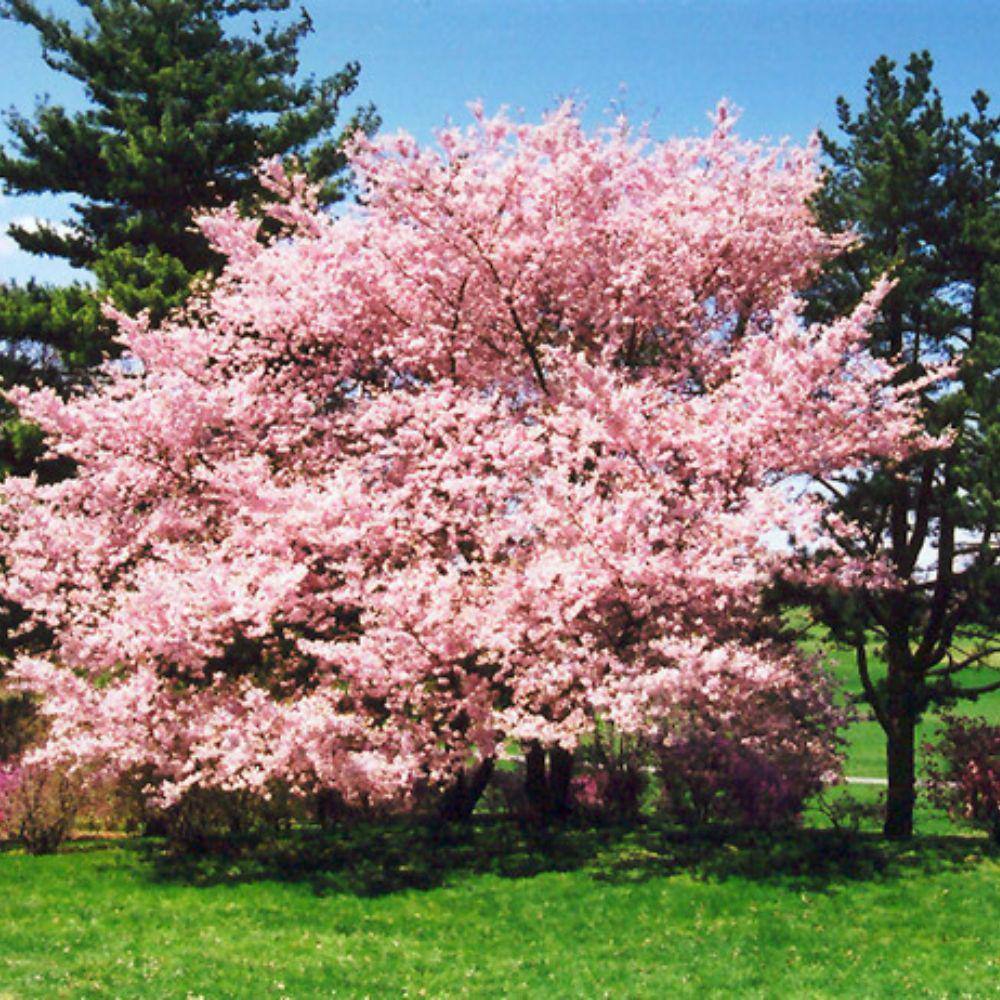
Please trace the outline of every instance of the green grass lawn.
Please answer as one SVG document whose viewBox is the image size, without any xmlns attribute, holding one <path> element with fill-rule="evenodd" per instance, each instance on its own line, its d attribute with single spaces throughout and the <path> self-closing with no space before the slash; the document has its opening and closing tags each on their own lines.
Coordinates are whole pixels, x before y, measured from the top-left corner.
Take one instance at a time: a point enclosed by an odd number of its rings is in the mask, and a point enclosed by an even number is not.
<svg viewBox="0 0 1000 1000">
<path fill-rule="evenodd" d="M 831 831 L 807 831 L 776 839 L 748 836 L 694 840 L 650 826 L 630 832 L 568 830 L 540 842 L 511 825 L 481 825 L 465 838 L 442 843 L 413 828 L 359 830 L 336 839 L 301 833 L 296 841 L 230 859 L 168 860 L 149 843 L 75 844 L 67 853 L 38 859 L 11 852 L 0 857 L 0 998 L 120 998 L 505 997 L 1000 997 L 1000 859 L 974 837 L 924 838 L 911 848 L 886 845 L 864 834 L 846 840 Z"/>
<path fill-rule="evenodd" d="M 169 856 L 155 841 L 87 841 L 71 844 L 60 855 L 37 858 L 0 850 L 0 998 L 137 998 L 500 997 L 561 997 L 1000 998 L 1000 853 L 919 801 L 916 840 L 908 846 L 883 843 L 873 814 L 852 834 L 835 830 L 817 803 L 806 814 L 806 829 L 776 837 L 715 830 L 696 837 L 648 823 L 631 830 L 569 829 L 543 836 L 510 823 L 480 819 L 474 828 L 442 838 L 420 827 L 355 827 L 334 835 L 305 830 L 261 847 L 201 858 Z M 849 775 L 883 776 L 883 738 L 876 723 L 860 721 L 850 731 Z M 879 787 L 852 785 L 826 792 L 825 799 L 875 804 Z M 848 691 L 859 690 L 851 652 L 825 647 Z M 964 709 L 1000 721 L 1000 693 Z"/>
</svg>

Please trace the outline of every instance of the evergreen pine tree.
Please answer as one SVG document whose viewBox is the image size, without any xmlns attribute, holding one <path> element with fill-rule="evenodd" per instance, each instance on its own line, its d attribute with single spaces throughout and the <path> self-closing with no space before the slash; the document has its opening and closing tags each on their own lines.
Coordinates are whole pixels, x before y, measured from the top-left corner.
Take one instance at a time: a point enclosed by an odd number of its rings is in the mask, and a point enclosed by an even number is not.
<svg viewBox="0 0 1000 1000">
<path fill-rule="evenodd" d="M 5 117 L 11 140 L 0 151 L 0 183 L 11 194 L 67 193 L 75 197 L 69 225 L 10 226 L 9 234 L 24 251 L 61 258 L 93 273 L 96 288 L 5 285 L 0 291 L 0 368 L 5 384 L 40 378 L 56 382 L 71 381 L 110 349 L 109 332 L 100 315 L 96 297 L 108 297 L 129 313 L 147 309 L 157 318 L 182 301 L 194 277 L 212 271 L 217 262 L 202 236 L 190 226 L 193 211 L 260 196 L 254 167 L 265 157 L 296 157 L 330 202 L 344 192 L 342 137 L 357 127 L 372 129 L 377 121 L 370 106 L 357 112 L 339 136 L 335 131 L 342 103 L 357 87 L 360 67 L 354 62 L 324 79 L 299 79 L 298 48 L 312 26 L 307 12 L 287 20 L 288 0 L 81 0 L 82 25 L 44 12 L 31 0 L 0 0 L 0 13 L 37 33 L 47 65 L 80 81 L 88 105 L 77 113 L 43 102 L 30 117 L 11 110 Z M 0 465 L 23 468 L 32 461 L 33 432 L 13 423 L 0 444 Z M 275 14 L 269 26 L 256 19 Z"/>
<path fill-rule="evenodd" d="M 830 232 L 854 227 L 862 241 L 826 270 L 810 297 L 814 317 L 826 319 L 850 309 L 878 275 L 888 272 L 897 280 L 870 338 L 874 353 L 903 361 L 902 380 L 920 379 L 934 363 L 955 361 L 958 371 L 948 382 L 920 393 L 925 421 L 930 432 L 952 436 L 950 443 L 902 465 L 858 472 L 849 479 L 825 484 L 838 498 L 840 511 L 861 529 L 862 542 L 844 540 L 844 547 L 883 555 L 904 584 L 887 592 L 860 591 L 850 601 L 819 600 L 826 622 L 854 645 L 865 695 L 886 735 L 888 788 L 885 834 L 898 838 L 912 835 L 915 792 L 915 727 L 926 710 L 1000 688 L 1000 675 L 989 670 L 990 658 L 996 655 L 1000 582 L 997 536 L 1000 524 L 1000 175 L 999 118 L 990 114 L 987 95 L 976 92 L 971 112 L 948 118 L 931 79 L 933 63 L 927 52 L 912 55 L 901 79 L 893 62 L 883 56 L 871 67 L 864 108 L 855 114 L 842 97 L 836 105 L 842 141 L 820 134 L 829 169 L 814 209 Z M 869 664 L 865 636 L 878 635 L 886 664 L 884 677 Z"/>
</svg>

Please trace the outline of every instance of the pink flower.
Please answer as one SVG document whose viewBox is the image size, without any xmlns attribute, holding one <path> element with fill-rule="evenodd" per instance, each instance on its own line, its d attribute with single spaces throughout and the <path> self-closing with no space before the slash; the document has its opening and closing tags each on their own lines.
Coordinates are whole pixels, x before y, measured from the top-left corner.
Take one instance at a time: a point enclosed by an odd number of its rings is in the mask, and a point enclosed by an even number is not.
<svg viewBox="0 0 1000 1000">
<path fill-rule="evenodd" d="M 742 640 L 758 617 L 762 590 L 786 561 L 774 539 L 791 532 L 820 545 L 829 529 L 820 497 L 794 489 L 801 479 L 917 448 L 912 401 L 891 389 L 892 368 L 861 351 L 882 287 L 853 316 L 829 326 L 806 326 L 795 293 L 848 241 L 823 235 L 806 206 L 818 182 L 813 151 L 740 141 L 724 108 L 710 137 L 654 144 L 624 125 L 588 135 L 568 104 L 533 126 L 475 110 L 471 127 L 443 131 L 439 149 L 421 148 L 410 136 L 356 140 L 351 153 L 365 204 L 336 218 L 319 210 L 308 184 L 269 163 L 262 173 L 279 200 L 267 210 L 282 234 L 265 241 L 261 222 L 224 209 L 200 222 L 228 264 L 215 284 L 160 327 L 118 317 L 127 360 L 110 365 L 99 388 L 65 400 L 46 390 L 14 394 L 24 416 L 43 426 L 54 450 L 75 459 L 77 475 L 54 485 L 8 479 L 0 509 L 5 594 L 55 637 L 48 652 L 13 665 L 16 682 L 44 696 L 50 737 L 34 755 L 104 774 L 141 768 L 164 803 L 199 785 L 262 792 L 279 780 L 298 791 L 331 787 L 349 801 L 394 800 L 517 738 L 570 748 L 602 718 L 628 733 L 652 733 L 685 699 L 730 714 L 758 688 L 794 676 L 807 690 L 816 678 L 784 654 Z M 827 565 L 828 581 L 886 580 L 882 566 Z"/>
</svg>

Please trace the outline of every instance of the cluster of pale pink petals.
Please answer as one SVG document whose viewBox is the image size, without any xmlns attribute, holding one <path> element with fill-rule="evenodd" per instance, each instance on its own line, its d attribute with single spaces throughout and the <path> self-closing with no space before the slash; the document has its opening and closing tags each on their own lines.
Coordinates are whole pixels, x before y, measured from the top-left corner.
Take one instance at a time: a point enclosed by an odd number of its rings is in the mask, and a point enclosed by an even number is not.
<svg viewBox="0 0 1000 1000">
<path fill-rule="evenodd" d="M 1 510 L 7 594 L 52 631 L 52 648 L 14 664 L 16 682 L 43 695 L 51 736 L 35 757 L 84 765 L 94 774 L 144 769 L 163 803 L 195 785 L 266 792 L 277 780 L 300 792 L 333 787 L 349 800 L 399 799 L 518 739 L 572 747 L 602 717 L 628 732 L 656 732 L 682 690 L 769 683 L 775 671 L 808 670 L 744 640 L 763 589 L 787 558 L 772 540 L 783 531 L 820 545 L 826 529 L 819 500 L 787 484 L 916 448 L 912 403 L 888 387 L 891 368 L 864 355 L 865 326 L 885 289 L 878 287 L 854 316 L 827 327 L 805 326 L 793 295 L 844 242 L 822 234 L 806 207 L 818 181 L 812 151 L 739 141 L 724 106 L 708 138 L 654 143 L 623 126 L 590 136 L 566 106 L 534 126 L 482 115 L 425 150 L 407 136 L 357 141 L 352 153 L 364 204 L 336 218 L 317 209 L 311 189 L 272 163 L 265 170 L 282 236 L 263 241 L 260 223 L 227 209 L 200 223 L 229 263 L 216 284 L 160 328 L 118 316 L 129 363 L 109 365 L 100 388 L 65 402 L 47 390 L 14 395 L 24 414 L 44 426 L 55 450 L 76 460 L 77 475 L 56 485 L 9 480 Z M 878 579 L 881 568 L 846 563 L 827 574 Z"/>
</svg>

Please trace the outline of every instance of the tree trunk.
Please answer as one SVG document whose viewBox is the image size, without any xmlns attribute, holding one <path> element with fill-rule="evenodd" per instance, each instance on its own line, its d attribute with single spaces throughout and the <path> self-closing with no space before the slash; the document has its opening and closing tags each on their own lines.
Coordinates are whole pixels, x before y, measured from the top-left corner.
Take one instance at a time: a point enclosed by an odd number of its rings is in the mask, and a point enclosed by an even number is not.
<svg viewBox="0 0 1000 1000">
<path fill-rule="evenodd" d="M 525 753 L 525 795 L 532 818 L 541 822 L 564 818 L 571 812 L 570 793 L 570 783 L 572 775 L 573 758 L 571 753 L 559 747 L 552 748 L 547 752 L 538 741 L 533 741 L 527 745 Z"/>
<path fill-rule="evenodd" d="M 438 820 L 445 822 L 469 822 L 475 809 L 491 778 L 495 767 L 495 758 L 491 756 L 484 759 L 470 772 L 464 770 L 459 773 L 455 782 L 444 795 L 437 811 Z"/>
<path fill-rule="evenodd" d="M 899 840 L 912 837 L 915 796 L 915 727 L 918 714 L 918 681 L 911 658 L 906 614 L 909 610 L 908 594 L 893 594 L 890 599 L 893 613 L 888 631 L 886 648 L 887 670 L 882 722 L 886 738 L 888 788 L 883 832 L 888 839 Z"/>
<path fill-rule="evenodd" d="M 573 767 L 573 757 L 571 753 L 561 747 L 552 747 L 549 752 L 549 788 L 550 808 L 552 816 L 556 818 L 565 818 L 571 811 L 570 786 Z"/>
<path fill-rule="evenodd" d="M 548 815 L 548 784 L 545 767 L 545 750 L 538 741 L 531 741 L 528 745 L 525 752 L 525 768 L 524 789 L 528 807 L 533 816 L 540 819 Z"/>
<path fill-rule="evenodd" d="M 915 723 L 909 712 L 902 712 L 901 717 L 890 719 L 891 724 L 887 732 L 887 760 L 888 788 L 884 829 L 884 835 L 890 839 L 909 839 L 913 833 L 913 819 L 915 799 Z"/>
</svg>

